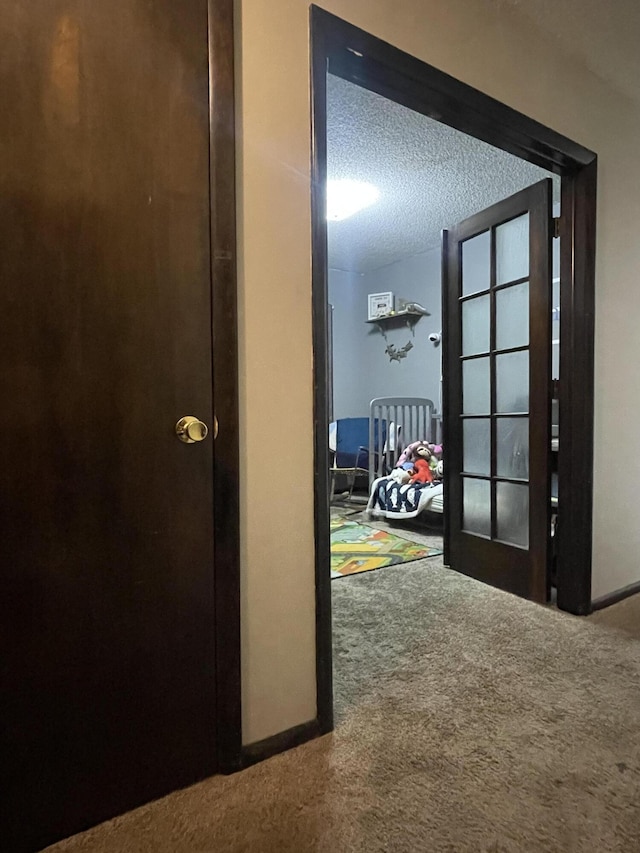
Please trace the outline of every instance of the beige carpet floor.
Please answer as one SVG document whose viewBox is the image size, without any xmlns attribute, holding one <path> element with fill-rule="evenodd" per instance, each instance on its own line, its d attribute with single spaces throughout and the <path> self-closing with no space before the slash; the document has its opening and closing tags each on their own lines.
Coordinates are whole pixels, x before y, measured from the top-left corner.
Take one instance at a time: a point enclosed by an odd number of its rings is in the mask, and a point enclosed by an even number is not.
<svg viewBox="0 0 640 853">
<path fill-rule="evenodd" d="M 626 630 L 629 603 L 620 622 L 613 608 L 586 621 L 506 595 L 443 568 L 437 557 L 333 581 L 338 724 L 334 733 L 230 777 L 214 777 L 49 848 L 49 853 L 195 853 L 220 851 L 358 853 L 428 853 L 506 853 L 562 851 L 637 853 L 640 843 L 640 632 Z"/>
</svg>

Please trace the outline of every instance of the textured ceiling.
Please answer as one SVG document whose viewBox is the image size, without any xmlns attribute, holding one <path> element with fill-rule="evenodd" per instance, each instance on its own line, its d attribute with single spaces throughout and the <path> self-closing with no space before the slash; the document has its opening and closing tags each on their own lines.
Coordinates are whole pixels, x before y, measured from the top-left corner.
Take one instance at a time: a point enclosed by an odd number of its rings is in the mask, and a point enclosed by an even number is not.
<svg viewBox="0 0 640 853">
<path fill-rule="evenodd" d="M 370 182 L 380 189 L 379 202 L 347 219 L 328 223 L 329 263 L 332 268 L 360 272 L 366 272 L 440 245 L 440 231 L 550 174 L 546 171 L 376 94 L 328 74 L 327 131 L 329 180 L 348 178 Z M 554 177 L 557 194 L 560 180 Z"/>
</svg>

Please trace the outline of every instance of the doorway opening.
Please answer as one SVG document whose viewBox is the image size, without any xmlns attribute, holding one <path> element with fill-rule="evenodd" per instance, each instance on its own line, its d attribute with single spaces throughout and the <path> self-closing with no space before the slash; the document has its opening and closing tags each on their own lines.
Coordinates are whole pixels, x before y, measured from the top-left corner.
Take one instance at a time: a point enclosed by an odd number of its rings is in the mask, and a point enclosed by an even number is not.
<svg viewBox="0 0 640 853">
<path fill-rule="evenodd" d="M 314 7 L 312 11 L 314 160 L 313 253 L 316 434 L 316 534 L 319 715 L 325 729 L 332 725 L 331 586 L 352 570 L 330 573 L 329 522 L 363 523 L 427 549 L 452 568 L 539 601 L 554 599 L 563 610 L 589 612 L 591 516 L 590 455 L 578 460 L 574 445 L 592 447 L 592 370 L 595 165 L 594 154 L 419 61 Z M 571 396 L 571 386 L 582 378 L 587 402 Z M 572 445 L 561 450 L 559 410 Z M 355 454 L 350 462 L 340 430 L 344 425 Z M 404 482 L 423 471 L 426 483 Z M 501 570 L 492 574 L 482 568 L 497 561 Z"/>
</svg>

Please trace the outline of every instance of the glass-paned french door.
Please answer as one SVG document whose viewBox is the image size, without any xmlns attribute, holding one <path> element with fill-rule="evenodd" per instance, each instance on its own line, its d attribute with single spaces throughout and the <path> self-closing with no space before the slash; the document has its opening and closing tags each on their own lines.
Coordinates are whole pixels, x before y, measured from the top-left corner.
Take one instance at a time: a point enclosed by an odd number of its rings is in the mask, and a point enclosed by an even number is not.
<svg viewBox="0 0 640 853">
<path fill-rule="evenodd" d="M 446 552 L 452 568 L 538 601 L 545 598 L 549 532 L 550 414 L 551 180 L 545 180 L 458 224 L 443 235 L 444 293 L 446 360 L 446 495 Z"/>
</svg>

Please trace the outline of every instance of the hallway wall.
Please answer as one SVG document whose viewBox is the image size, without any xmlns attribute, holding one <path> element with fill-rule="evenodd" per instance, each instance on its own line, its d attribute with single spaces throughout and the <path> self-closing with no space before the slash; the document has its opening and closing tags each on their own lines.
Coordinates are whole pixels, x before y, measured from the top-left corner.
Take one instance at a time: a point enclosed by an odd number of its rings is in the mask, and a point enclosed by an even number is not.
<svg viewBox="0 0 640 853">
<path fill-rule="evenodd" d="M 264 511 L 273 501 L 271 482 L 243 474 L 241 498 L 244 741 L 255 741 L 316 716 L 314 558 L 309 75 L 309 8 L 307 0 L 237 0 L 238 240 L 239 257 L 241 454 L 246 459 L 260 458 L 266 446 L 280 447 L 284 430 L 287 438 L 286 462 L 279 480 L 287 495 L 287 514 Z M 574 51 L 572 40 L 561 43 L 538 29 L 532 19 L 502 0 L 324 0 L 323 7 L 595 150 L 599 156 L 596 373 L 596 443 L 593 590 L 594 598 L 640 579 L 640 534 L 636 506 L 638 472 L 637 425 L 640 420 L 640 399 L 632 393 L 640 350 L 637 328 L 637 271 L 640 267 L 640 247 L 635 234 L 640 216 L 640 160 L 636 154 L 640 131 L 640 105 L 614 85 L 598 77 Z M 574 26 L 587 26 L 587 17 L 578 17 Z"/>
</svg>

